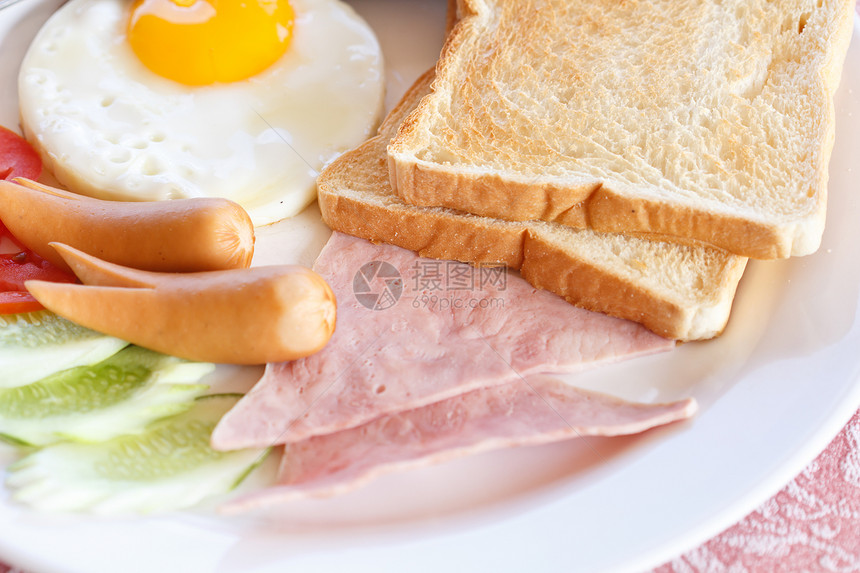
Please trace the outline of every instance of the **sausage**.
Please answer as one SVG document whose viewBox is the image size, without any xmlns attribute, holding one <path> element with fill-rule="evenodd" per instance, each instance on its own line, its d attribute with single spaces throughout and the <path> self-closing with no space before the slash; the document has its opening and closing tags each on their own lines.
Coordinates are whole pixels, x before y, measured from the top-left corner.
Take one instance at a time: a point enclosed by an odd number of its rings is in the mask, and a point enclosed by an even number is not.
<svg viewBox="0 0 860 573">
<path fill-rule="evenodd" d="M 324 279 L 310 269 L 293 265 L 269 266 L 191 273 L 162 273 L 132 269 L 104 261 L 66 245 L 54 244 L 57 251 L 84 284 L 64 284 L 28 280 L 24 286 L 48 309 L 76 323 L 150 349 L 192 360 L 238 364 L 259 364 L 297 359 L 315 353 L 327 343 L 335 328 L 336 304 L 334 294 Z"/>
<path fill-rule="evenodd" d="M 162 272 L 192 272 L 250 267 L 254 245 L 254 226 L 243 208 L 234 202 L 220 198 L 196 198 L 151 202 L 108 201 L 75 194 L 18 177 L 15 183 L 0 181 L 0 218 L 9 230 L 22 244 L 60 268 L 70 270 L 57 252 L 49 246 L 49 242 L 61 242 L 108 261 L 134 268 Z"/>
</svg>

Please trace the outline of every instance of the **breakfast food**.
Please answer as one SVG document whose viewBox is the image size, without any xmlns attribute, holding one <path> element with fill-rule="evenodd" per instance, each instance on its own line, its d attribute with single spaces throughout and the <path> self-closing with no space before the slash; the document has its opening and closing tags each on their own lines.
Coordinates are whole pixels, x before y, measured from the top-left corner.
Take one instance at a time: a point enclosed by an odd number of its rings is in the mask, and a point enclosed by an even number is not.
<svg viewBox="0 0 860 573">
<path fill-rule="evenodd" d="M 96 442 L 122 435 L 140 432 L 151 422 L 189 409 L 197 398 L 209 388 L 199 380 L 214 370 L 214 364 L 189 362 L 134 346 L 128 346 L 94 364 L 62 369 L 23 386 L 0 389 L 0 435 L 21 444 L 34 446 L 69 440 Z"/>
<path fill-rule="evenodd" d="M 538 4 L 497 0 L 460 0 L 460 21 L 446 42 L 431 93 L 403 123 L 388 149 L 392 187 L 408 204 L 447 207 L 485 216 L 518 221 L 537 219 L 600 231 L 642 234 L 681 241 L 700 240 L 752 258 L 776 258 L 812 253 L 819 245 L 825 221 L 827 168 L 834 137 L 833 97 L 852 30 L 855 0 L 711 0 L 654 0 L 634 2 L 547 0 Z"/>
<path fill-rule="evenodd" d="M 157 202 L 129 202 L 101 200 L 71 193 L 23 179 L 16 179 L 16 184 L 0 181 L 0 219 L 18 240 L 60 269 L 71 270 L 50 243 L 61 242 L 110 262 L 139 269 L 166 272 L 189 272 L 247 268 L 251 262 L 254 246 L 254 227 L 246 212 L 238 204 L 223 198 L 196 198 Z"/>
<path fill-rule="evenodd" d="M 318 181 L 320 210 L 326 223 L 334 229 L 374 241 L 386 242 L 417 251 L 423 256 L 481 263 L 502 263 L 521 270 L 523 277 L 533 285 L 555 292 L 576 305 L 639 322 L 664 337 L 684 340 L 707 339 L 720 333 L 727 322 L 735 292 L 747 260 L 715 248 L 686 246 L 574 229 L 558 224 L 540 222 L 516 223 L 439 208 L 418 207 L 405 203 L 390 189 L 385 152 L 386 146 L 403 118 L 428 92 L 434 73 L 429 72 L 419 79 L 385 120 L 378 135 L 355 150 L 345 154 L 323 171 Z"/>
<path fill-rule="evenodd" d="M 115 260 L 130 249 L 111 244 L 110 231 L 84 245 L 90 220 L 74 209 L 64 227 L 75 240 L 44 235 L 39 245 L 59 240 L 76 248 L 56 247 L 87 286 L 28 283 L 49 307 L 90 326 L 169 353 L 205 361 L 268 364 L 262 381 L 220 422 L 211 442 L 221 449 L 286 444 L 277 487 L 238 501 L 233 507 L 341 493 L 385 472 L 490 449 L 595 435 L 629 433 L 692 416 L 695 406 L 691 399 L 667 404 L 634 404 L 580 390 L 534 373 L 546 371 L 567 372 L 672 348 L 674 343 L 636 324 L 577 309 L 550 293 L 533 289 L 515 275 L 479 263 L 504 263 L 519 270 L 532 285 L 557 293 L 580 305 L 629 318 L 670 339 L 711 338 L 723 329 L 746 258 L 696 244 L 666 244 L 624 235 L 607 235 L 542 221 L 523 223 L 404 203 L 390 188 L 386 147 L 405 114 L 429 91 L 429 75 L 410 92 L 376 138 L 333 164 L 320 179 L 321 208 L 331 227 L 436 257 L 469 261 L 480 266 L 419 258 L 410 252 L 335 233 L 316 265 L 338 294 L 339 326 L 329 345 L 317 354 L 334 329 L 334 295 L 319 277 L 296 269 L 166 275 L 136 270 L 202 270 L 185 268 L 156 269 L 134 259 Z M 12 467 L 9 484 L 20 500 L 48 510 L 168 509 L 194 503 L 203 489 L 194 482 L 230 485 L 261 457 L 258 450 L 246 450 L 240 458 L 221 458 L 208 448 L 209 432 L 234 401 L 220 398 L 219 407 L 160 423 L 135 436 L 95 447 L 67 444 L 49 448 Z M 183 97 L 170 99 L 180 114 L 185 94 L 218 93 L 264 74 L 268 64 L 234 76 L 183 61 L 206 41 L 154 22 L 148 32 L 141 9 L 160 0 L 137 0 L 129 26 L 129 47 L 156 88 L 133 88 L 137 92 L 181 90 Z M 180 132 L 165 134 L 145 123 L 106 135 L 97 154 L 129 147 L 146 158 L 123 158 L 92 188 L 113 198 L 115 186 L 136 180 L 145 193 L 175 185 L 156 159 L 175 157 L 166 144 L 186 137 Z M 419 276 L 422 268 L 442 268 L 460 278 L 490 271 L 488 289 L 438 293 Z M 90 105 L 107 118 L 154 120 L 147 106 L 124 105 L 118 91 Z M 398 278 L 386 276 L 388 300 L 360 289 L 365 265 L 383 262 L 399 268 Z M 104 203 L 28 183 L 25 198 L 66 210 L 68 202 L 96 206 Z M 281 0 L 270 3 L 286 36 L 268 39 L 289 49 L 291 34 L 298 42 L 307 31 Z M 221 59 L 257 60 L 227 43 L 231 27 L 248 28 L 219 9 L 215 35 L 223 38 Z M 117 9 L 106 0 L 71 0 L 84 21 Z M 281 310 L 282 288 L 300 316 L 286 329 L 268 326 Z M 238 187 L 257 224 L 275 215 L 244 194 L 259 190 L 245 181 Z M 69 181 L 78 178 L 45 145 L 40 148 Z M 247 266 L 251 255 L 230 232 L 229 248 L 240 246 L 239 267 Z M 61 109 L 58 133 L 78 118 L 70 107 Z M 57 53 L 60 39 L 45 32 L 47 53 Z M 302 7 L 332 5 L 333 1 L 294 2 L 300 15 Z M 329 121 L 341 121 L 337 113 L 315 100 Z M 42 230 L 31 222 L 20 225 L 22 235 Z M 181 209 L 181 199 L 152 209 Z M 145 152 L 130 134 L 143 132 Z M 296 148 L 303 135 L 282 142 Z M 192 152 L 181 148 L 179 165 Z"/>
<path fill-rule="evenodd" d="M 287 265 L 195 273 L 159 273 L 136 270 L 106 262 L 61 244 L 54 245 L 84 285 L 29 281 L 24 286 L 48 309 L 79 324 L 147 348 L 191 360 L 238 364 L 259 364 L 292 360 L 317 352 L 327 343 L 335 327 L 336 305 L 331 289 L 321 277 L 309 269 Z"/>
<path fill-rule="evenodd" d="M 153 422 L 145 430 L 94 443 L 63 442 L 32 452 L 9 466 L 5 483 L 15 501 L 43 511 L 62 512 L 85 511 L 102 515 L 150 514 L 190 507 L 211 496 L 222 494 L 236 487 L 266 456 L 268 450 L 243 450 L 231 452 L 215 452 L 208 445 L 209 432 L 216 422 L 236 401 L 237 395 L 217 394 L 199 397 L 188 411 Z"/>
<path fill-rule="evenodd" d="M 96 363 L 113 355 L 128 344 L 124 341 L 92 331 L 47 311 L 46 310 L 0 315 L 0 388 L 18 387 L 32 383 L 56 372 Z"/>
<path fill-rule="evenodd" d="M 0 219 L 0 315 L 26 313 L 37 311 L 43 308 L 27 291 L 25 287 L 25 281 L 35 279 L 63 282 L 74 282 L 74 276 L 56 267 L 21 244 L 8 230 Z"/>
<path fill-rule="evenodd" d="M 188 85 L 210 85 L 216 82 L 226 83 L 245 80 L 267 69 L 281 58 L 290 45 L 295 14 L 289 0 L 269 0 L 265 2 L 214 2 L 190 0 L 136 0 L 132 6 L 127 28 L 127 35 L 130 46 L 141 62 L 158 75 Z"/>
<path fill-rule="evenodd" d="M 498 266 L 490 275 L 472 276 L 473 266 L 454 262 L 442 272 L 459 280 L 443 290 L 435 290 L 422 268 L 432 272 L 440 262 L 418 257 L 414 252 L 389 245 L 375 245 L 362 239 L 334 232 L 313 267 L 329 282 L 338 300 L 338 328 L 323 351 L 298 361 L 268 365 L 261 381 L 220 421 L 212 436 L 216 450 L 263 446 L 296 441 L 364 424 L 380 416 L 419 407 L 473 390 L 507 383 L 539 372 L 576 372 L 598 365 L 672 349 L 674 343 L 655 335 L 638 324 L 579 309 L 548 292 L 536 290 L 516 275 L 506 276 Z M 397 271 L 384 274 L 391 296 L 377 303 L 355 296 L 362 291 L 359 271 L 373 261 L 385 262 Z M 400 299 L 393 294 L 400 288 Z"/>
<path fill-rule="evenodd" d="M 314 199 L 316 173 L 334 157 L 364 140 L 376 125 L 383 101 L 383 69 L 380 49 L 372 30 L 346 5 L 337 0 L 293 0 L 292 37 L 285 51 L 272 65 L 246 79 L 203 85 L 188 85 L 156 74 L 136 56 L 127 37 L 131 4 L 123 0 L 73 0 L 60 8 L 42 28 L 23 59 L 19 80 L 19 104 L 23 130 L 57 180 L 69 190 L 106 199 L 153 200 L 209 196 L 233 199 L 247 210 L 255 225 L 268 224 L 298 212 Z M 143 26 L 135 43 L 159 46 L 173 36 L 188 42 L 181 51 L 164 54 L 181 72 L 192 69 L 183 57 L 194 48 L 196 35 L 184 32 L 180 21 L 190 13 L 169 0 L 164 2 L 167 22 L 155 27 Z M 215 4 L 199 0 L 202 19 L 226 9 L 227 13 L 212 30 L 214 44 L 232 45 L 235 35 L 252 44 L 266 41 L 256 26 L 242 27 L 242 20 L 232 23 L 229 5 L 250 3 L 228 0 Z M 241 64 L 227 57 L 224 65 Z"/>
<path fill-rule="evenodd" d="M 25 177 L 33 179 L 38 178 L 42 170 L 42 164 L 39 156 L 28 142 L 15 133 L 4 127 L 0 126 L 0 180 L 18 177 Z"/>
<path fill-rule="evenodd" d="M 378 418 L 362 426 L 286 444 L 275 486 L 239 497 L 224 506 L 226 512 L 243 510 L 306 498 L 339 495 L 360 486 L 385 473 L 417 467 L 500 448 L 541 444 L 589 436 L 613 436 L 638 433 L 653 427 L 688 418 L 696 411 L 695 401 L 689 399 L 665 404 L 632 403 L 602 394 L 580 390 L 546 376 L 536 375 L 507 384 L 474 390 L 424 407 Z"/>
</svg>

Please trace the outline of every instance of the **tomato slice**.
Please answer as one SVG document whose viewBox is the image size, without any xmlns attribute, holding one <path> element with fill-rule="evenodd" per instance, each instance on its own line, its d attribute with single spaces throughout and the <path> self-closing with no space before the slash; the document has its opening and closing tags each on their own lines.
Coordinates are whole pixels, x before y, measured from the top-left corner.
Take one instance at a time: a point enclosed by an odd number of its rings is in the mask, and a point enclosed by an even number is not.
<svg viewBox="0 0 860 573">
<path fill-rule="evenodd" d="M 43 306 L 23 287 L 26 280 L 37 279 L 58 282 L 74 282 L 76 277 L 55 267 L 34 253 L 23 247 L 8 231 L 0 221 L 0 243 L 4 244 L 4 250 L 10 250 L 8 243 L 12 243 L 14 252 L 0 253 L 0 314 L 10 314 L 40 310 Z M 41 175 L 42 165 L 40 157 L 28 142 L 12 131 L 0 126 L 0 179 L 10 179 L 20 177 L 36 180 Z"/>
<path fill-rule="evenodd" d="M 27 290 L 24 285 L 25 281 L 35 279 L 57 282 L 76 282 L 74 276 L 58 268 L 27 249 L 21 248 L 18 252 L 0 254 L 0 314 L 12 314 L 39 310 L 43 308 Z M 0 240 L 7 237 L 17 248 L 19 244 L 0 221 Z"/>
<path fill-rule="evenodd" d="M 16 133 L 0 126 L 0 179 L 11 179 L 15 177 L 23 177 L 34 180 L 38 179 L 42 170 L 42 163 L 38 154 L 29 143 Z"/>
<path fill-rule="evenodd" d="M 7 292 L 0 292 L 0 315 L 5 314 L 15 314 L 42 310 L 43 306 L 28 292 L 24 291 L 9 291 Z"/>
<path fill-rule="evenodd" d="M 0 292 L 7 291 L 25 291 L 24 282 L 33 279 L 55 282 L 74 282 L 74 277 L 52 265 L 34 253 L 25 250 L 19 253 L 0 255 Z"/>
</svg>

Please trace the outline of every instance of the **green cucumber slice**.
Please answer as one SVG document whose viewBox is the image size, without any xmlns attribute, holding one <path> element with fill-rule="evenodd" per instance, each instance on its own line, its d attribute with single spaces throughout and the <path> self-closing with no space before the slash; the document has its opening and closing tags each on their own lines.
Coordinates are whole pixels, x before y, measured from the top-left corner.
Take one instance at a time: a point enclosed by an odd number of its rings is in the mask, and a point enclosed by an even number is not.
<svg viewBox="0 0 860 573">
<path fill-rule="evenodd" d="M 64 440 L 100 441 L 121 435 L 140 431 L 152 421 L 178 413 L 191 407 L 194 400 L 208 389 L 208 385 L 199 383 L 200 379 L 215 369 L 214 364 L 189 362 L 134 346 L 130 346 L 97 364 L 73 368 L 53 374 L 26 386 L 0 389 L 0 432 L 9 442 L 42 445 Z"/>
<path fill-rule="evenodd" d="M 102 361 L 129 344 L 125 341 L 99 333 L 76 324 L 46 310 L 34 312 L 0 316 L 0 389 L 26 385 L 59 371 L 79 366 L 92 364 Z"/>
<path fill-rule="evenodd" d="M 209 444 L 210 434 L 224 413 L 238 401 L 240 395 L 212 395 L 199 398 L 191 409 L 183 413 L 154 423 L 141 434 L 118 437 L 99 444 L 66 443 L 53 445 L 35 452 L 9 466 L 6 485 L 12 492 L 12 499 L 40 510 L 71 512 L 85 511 L 105 515 L 115 515 L 162 512 L 190 507 L 211 496 L 224 493 L 235 487 L 245 476 L 263 460 L 268 450 L 249 449 L 226 452 L 212 450 Z"/>
</svg>

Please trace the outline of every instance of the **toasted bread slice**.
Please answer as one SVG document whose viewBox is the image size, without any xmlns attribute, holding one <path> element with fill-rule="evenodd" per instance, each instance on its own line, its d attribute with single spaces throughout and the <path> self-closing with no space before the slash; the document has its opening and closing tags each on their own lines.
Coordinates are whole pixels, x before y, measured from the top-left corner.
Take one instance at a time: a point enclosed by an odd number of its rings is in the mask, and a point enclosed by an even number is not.
<svg viewBox="0 0 860 573">
<path fill-rule="evenodd" d="M 388 176 L 386 147 L 404 116 L 428 93 L 434 73 L 428 72 L 414 85 L 384 121 L 377 136 L 332 163 L 318 178 L 319 203 L 323 218 L 331 228 L 374 241 L 389 243 L 419 252 L 422 256 L 478 263 L 502 263 L 520 270 L 523 277 L 536 287 L 547 289 L 582 307 L 639 322 L 660 335 L 679 340 L 705 339 L 719 334 L 727 322 L 733 297 L 747 260 L 716 248 L 687 246 L 570 228 L 559 224 L 539 222 L 519 223 L 472 215 L 445 208 L 421 207 L 405 204 L 392 190 Z"/>
<path fill-rule="evenodd" d="M 422 206 L 445 206 L 484 216 L 520 221 L 537 219 L 601 231 L 700 240 L 745 256 L 768 259 L 812 253 L 818 248 L 825 221 L 827 169 L 834 136 L 833 98 L 852 31 L 855 0 L 541 0 L 535 3 L 500 0 L 459 0 L 459 21 L 443 49 L 432 94 L 406 119 L 389 147 L 392 186 L 406 202 Z"/>
</svg>

